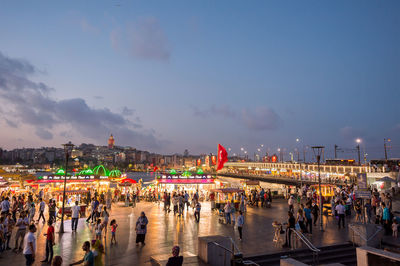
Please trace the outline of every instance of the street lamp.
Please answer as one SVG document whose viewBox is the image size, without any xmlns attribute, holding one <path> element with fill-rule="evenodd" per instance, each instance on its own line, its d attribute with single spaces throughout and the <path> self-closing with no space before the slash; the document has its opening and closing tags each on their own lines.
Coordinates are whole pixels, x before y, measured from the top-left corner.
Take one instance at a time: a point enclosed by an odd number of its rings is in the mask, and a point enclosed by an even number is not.
<svg viewBox="0 0 400 266">
<path fill-rule="evenodd" d="M 323 153 L 324 147 L 325 146 L 313 146 L 312 148 L 315 156 L 317 160 L 318 166 L 318 176 L 319 194 L 320 213 L 320 230 L 323 231 L 323 212 L 322 214 L 323 209 L 322 196 L 321 184 L 320 169 L 321 154 Z"/>
<path fill-rule="evenodd" d="M 362 139 L 358 138 L 356 140 L 357 145 L 358 157 L 358 161 L 359 165 L 361 165 L 361 161 L 360 150 L 360 146 L 361 140 Z"/>
<path fill-rule="evenodd" d="M 64 210 L 65 202 L 66 184 L 68 168 L 68 160 L 74 146 L 71 142 L 66 143 L 68 144 L 63 144 L 64 148 L 65 156 L 65 172 L 64 181 L 63 194 L 62 211 L 61 222 L 60 226 L 59 231 L 60 234 L 64 233 L 64 214 L 65 208 Z"/>
<path fill-rule="evenodd" d="M 386 146 L 387 142 L 389 142 L 392 140 L 390 138 L 386 139 L 384 137 L 384 148 L 385 160 L 387 161 L 388 160 L 387 151 L 387 144 Z"/>
</svg>

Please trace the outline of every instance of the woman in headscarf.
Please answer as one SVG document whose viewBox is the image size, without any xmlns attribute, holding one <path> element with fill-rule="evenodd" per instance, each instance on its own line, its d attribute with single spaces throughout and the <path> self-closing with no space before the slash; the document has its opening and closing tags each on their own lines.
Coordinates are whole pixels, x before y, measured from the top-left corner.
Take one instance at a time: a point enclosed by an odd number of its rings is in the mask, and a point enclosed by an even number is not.
<svg viewBox="0 0 400 266">
<path fill-rule="evenodd" d="M 144 212 L 141 212 L 141 214 L 136 223 L 136 229 L 135 229 L 137 234 L 136 241 L 136 245 L 140 245 L 139 244 L 141 241 L 142 245 L 145 245 L 145 236 L 147 232 L 147 228 L 148 220 Z"/>
<path fill-rule="evenodd" d="M 183 262 L 183 256 L 179 256 L 180 249 L 179 246 L 174 246 L 172 249 L 172 257 L 169 258 L 167 263 L 166 266 L 182 266 Z"/>
</svg>

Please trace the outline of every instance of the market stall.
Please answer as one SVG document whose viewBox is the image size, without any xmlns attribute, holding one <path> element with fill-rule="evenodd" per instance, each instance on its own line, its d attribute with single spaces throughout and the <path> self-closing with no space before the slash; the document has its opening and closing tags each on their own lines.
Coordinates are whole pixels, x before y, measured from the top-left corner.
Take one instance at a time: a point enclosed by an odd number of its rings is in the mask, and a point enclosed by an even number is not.
<svg viewBox="0 0 400 266">
<path fill-rule="evenodd" d="M 236 188 L 223 188 L 219 189 L 212 189 L 211 192 L 215 193 L 215 206 L 213 206 L 214 204 L 212 201 L 212 208 L 220 209 L 224 207 L 227 202 L 232 202 L 232 200 L 236 209 L 240 208 L 239 207 L 240 201 L 240 194 L 246 192 L 242 189 Z"/>
</svg>

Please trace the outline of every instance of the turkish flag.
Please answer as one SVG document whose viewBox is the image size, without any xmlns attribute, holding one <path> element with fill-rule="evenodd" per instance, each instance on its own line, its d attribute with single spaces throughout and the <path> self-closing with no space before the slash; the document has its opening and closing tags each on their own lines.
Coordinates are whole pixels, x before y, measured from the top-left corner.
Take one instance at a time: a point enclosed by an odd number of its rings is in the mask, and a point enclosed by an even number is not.
<svg viewBox="0 0 400 266">
<path fill-rule="evenodd" d="M 217 171 L 222 169 L 224 165 L 224 163 L 228 161 L 228 154 L 226 150 L 222 145 L 218 144 L 218 162 Z"/>
</svg>

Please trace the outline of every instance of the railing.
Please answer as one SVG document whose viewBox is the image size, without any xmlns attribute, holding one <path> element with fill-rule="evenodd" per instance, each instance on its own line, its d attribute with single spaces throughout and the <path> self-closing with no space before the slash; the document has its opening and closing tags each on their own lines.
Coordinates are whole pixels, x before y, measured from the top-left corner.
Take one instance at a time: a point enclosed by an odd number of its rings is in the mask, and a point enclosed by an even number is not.
<svg viewBox="0 0 400 266">
<path fill-rule="evenodd" d="M 292 228 L 289 229 L 296 234 L 296 235 L 308 248 L 310 250 L 313 252 L 313 261 L 314 265 L 320 264 L 319 263 L 319 253 L 321 250 L 315 247 L 307 237 L 306 237 L 300 232 Z M 296 242 L 295 240 L 293 244 L 292 247 L 295 246 Z"/>
<path fill-rule="evenodd" d="M 356 229 L 353 225 L 349 224 L 348 226 L 352 231 L 352 237 L 353 247 L 355 244 L 354 239 L 354 235 L 357 234 L 360 238 L 366 242 L 370 241 L 371 240 L 376 237 L 376 236 L 379 232 L 383 230 L 383 227 L 381 226 L 379 226 L 377 231 L 368 238 L 364 237 L 361 232 Z"/>
<path fill-rule="evenodd" d="M 233 238 L 229 238 L 230 242 L 231 240 L 232 247 L 231 249 L 227 248 L 220 244 L 216 242 L 210 242 L 213 244 L 223 249 L 224 251 L 224 265 L 231 265 L 230 261 L 228 264 L 226 262 L 226 252 L 229 252 L 231 255 L 231 259 L 235 259 L 235 255 L 241 255 L 241 253 L 240 251 L 233 240 L 231 239 Z M 242 261 L 244 265 L 250 265 L 259 266 L 258 264 L 252 261 L 248 260 L 244 260 Z M 235 254 L 235 249 L 238 252 L 236 253 Z"/>
</svg>

